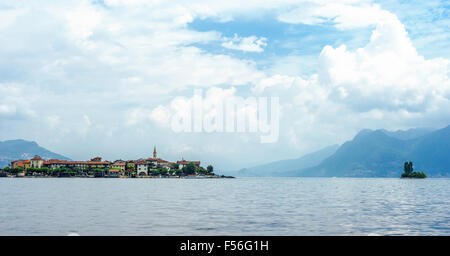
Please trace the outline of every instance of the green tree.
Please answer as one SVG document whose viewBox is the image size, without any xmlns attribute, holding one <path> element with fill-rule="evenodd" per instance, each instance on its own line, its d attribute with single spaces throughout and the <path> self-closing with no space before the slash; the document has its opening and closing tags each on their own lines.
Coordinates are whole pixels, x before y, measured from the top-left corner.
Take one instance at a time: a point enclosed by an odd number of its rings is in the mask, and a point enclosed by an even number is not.
<svg viewBox="0 0 450 256">
<path fill-rule="evenodd" d="M 410 161 L 411 162 L 405 162 L 404 165 L 404 171 L 401 176 L 403 178 L 426 178 L 426 174 L 423 172 L 414 172 L 413 165 L 414 164 Z"/>
<path fill-rule="evenodd" d="M 185 174 L 189 175 L 191 174 L 195 174 L 197 168 L 196 167 L 194 163 L 192 162 L 188 163 L 183 169 L 185 168 Z"/>
<path fill-rule="evenodd" d="M 14 174 L 16 174 L 23 171 L 23 168 L 21 167 L 15 167 L 11 169 L 11 173 Z"/>
<path fill-rule="evenodd" d="M 404 173 L 409 174 L 413 172 L 413 164 L 410 160 L 410 162 L 405 162 L 404 165 Z"/>
<path fill-rule="evenodd" d="M 197 172 L 203 175 L 205 175 L 207 172 L 207 170 L 202 167 L 199 167 L 197 170 Z"/>
<path fill-rule="evenodd" d="M 48 175 L 50 174 L 50 169 L 47 167 L 43 167 L 41 168 L 40 168 L 42 173 Z"/>
<path fill-rule="evenodd" d="M 152 175 L 155 176 L 159 175 L 160 174 L 160 170 L 158 169 L 152 169 L 151 172 Z"/>
<path fill-rule="evenodd" d="M 207 173 L 211 174 L 212 172 L 213 174 L 214 169 L 212 165 L 208 165 L 207 168 Z"/>
<path fill-rule="evenodd" d="M 161 170 L 160 168 L 160 173 L 163 175 L 167 175 L 168 173 L 168 169 L 166 168 L 162 168 Z"/>
</svg>

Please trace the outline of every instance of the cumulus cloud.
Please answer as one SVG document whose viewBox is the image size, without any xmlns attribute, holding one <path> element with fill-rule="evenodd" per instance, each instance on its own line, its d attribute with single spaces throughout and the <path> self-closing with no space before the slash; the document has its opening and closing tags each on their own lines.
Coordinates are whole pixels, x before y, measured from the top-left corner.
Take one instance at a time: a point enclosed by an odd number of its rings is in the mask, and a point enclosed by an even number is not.
<svg viewBox="0 0 450 256">
<path fill-rule="evenodd" d="M 212 3 L 208 1 L 145 1 L 141 0 L 67 1 L 43 1 L 13 1 L 0 7 L 0 31 L 3 39 L 0 43 L 0 139 L 24 138 L 33 139 L 73 158 L 88 158 L 91 154 L 104 153 L 106 157 L 132 158 L 151 150 L 156 143 L 169 158 L 184 156 L 203 160 L 212 159 L 220 166 L 231 168 L 230 158 L 234 160 L 235 168 L 250 164 L 251 159 L 257 162 L 293 157 L 349 138 L 361 128 L 405 128 L 417 126 L 441 126 L 449 122 L 449 60 L 444 58 L 427 59 L 416 50 L 404 26 L 395 14 L 367 1 L 225 1 Z M 319 64 L 306 75 L 296 66 L 297 60 L 270 70 L 271 58 L 258 62 L 249 58 L 241 58 L 232 51 L 226 51 L 220 47 L 239 51 L 261 53 L 273 45 L 271 38 L 249 30 L 245 38 L 237 31 L 233 37 L 224 37 L 221 31 L 210 30 L 196 30 L 190 27 L 191 22 L 209 19 L 220 22 L 226 22 L 243 17 L 249 20 L 258 19 L 269 13 L 283 23 L 331 26 L 339 30 L 372 29 L 372 35 L 364 45 L 354 50 L 343 38 L 339 45 L 323 45 L 322 52 L 313 60 Z M 258 137 L 250 134 L 174 134 L 169 128 L 171 115 L 184 112 L 192 101 L 192 91 L 202 87 L 205 91 L 204 110 L 206 114 L 213 112 L 213 104 L 225 97 L 270 96 L 280 97 L 280 139 L 278 143 L 261 146 Z M 197 45 L 221 45 L 212 52 Z"/>
<path fill-rule="evenodd" d="M 346 103 L 356 111 L 368 111 L 375 108 L 384 109 L 403 109 L 414 112 L 423 112 L 442 100 L 447 101 L 450 88 L 450 81 L 448 75 L 449 61 L 441 58 L 427 60 L 418 54 L 411 42 L 403 25 L 396 17 L 391 16 L 379 22 L 373 31 L 370 41 L 365 47 L 352 51 L 347 50 L 346 46 L 342 45 L 336 48 L 329 46 L 324 47 L 319 57 L 319 78 L 321 83 L 330 89 L 330 98 L 337 101 Z"/>
</svg>

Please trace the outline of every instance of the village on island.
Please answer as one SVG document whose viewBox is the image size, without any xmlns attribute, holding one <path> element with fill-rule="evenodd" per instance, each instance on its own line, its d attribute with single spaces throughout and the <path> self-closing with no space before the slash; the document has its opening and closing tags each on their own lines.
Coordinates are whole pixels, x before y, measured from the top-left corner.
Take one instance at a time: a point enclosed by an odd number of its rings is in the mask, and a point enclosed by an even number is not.
<svg viewBox="0 0 450 256">
<path fill-rule="evenodd" d="M 154 147 L 153 153 L 153 157 L 144 159 L 132 160 L 117 160 L 113 162 L 107 161 L 102 161 L 102 157 L 95 157 L 88 161 L 71 161 L 55 159 L 44 159 L 37 155 L 29 160 L 16 160 L 11 162 L 9 166 L 0 171 L 0 176 L 5 177 L 90 177 L 121 178 L 232 178 L 229 176 L 219 176 L 214 173 L 213 166 L 208 165 L 206 169 L 200 166 L 200 161 L 188 161 L 183 159 L 176 162 L 167 161 L 157 157 L 156 147 Z"/>
</svg>

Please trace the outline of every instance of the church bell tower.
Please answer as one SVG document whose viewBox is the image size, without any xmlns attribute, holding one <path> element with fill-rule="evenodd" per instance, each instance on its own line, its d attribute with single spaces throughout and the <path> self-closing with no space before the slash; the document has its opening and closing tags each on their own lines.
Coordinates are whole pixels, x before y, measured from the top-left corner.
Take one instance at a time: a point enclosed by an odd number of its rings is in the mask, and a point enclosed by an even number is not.
<svg viewBox="0 0 450 256">
<path fill-rule="evenodd" d="M 157 155 L 156 146 L 154 146 L 153 157 L 153 158 L 157 158 Z"/>
</svg>

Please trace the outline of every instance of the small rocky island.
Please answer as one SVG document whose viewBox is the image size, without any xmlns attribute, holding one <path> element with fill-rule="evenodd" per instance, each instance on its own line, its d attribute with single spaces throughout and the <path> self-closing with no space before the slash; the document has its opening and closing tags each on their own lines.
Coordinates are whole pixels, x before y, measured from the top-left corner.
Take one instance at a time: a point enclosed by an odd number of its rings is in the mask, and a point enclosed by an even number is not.
<svg viewBox="0 0 450 256">
<path fill-rule="evenodd" d="M 410 160 L 410 162 L 405 162 L 404 165 L 404 171 L 401 176 L 401 178 L 425 178 L 427 177 L 425 173 L 423 172 L 415 172 L 413 169 L 413 164 Z"/>
</svg>

